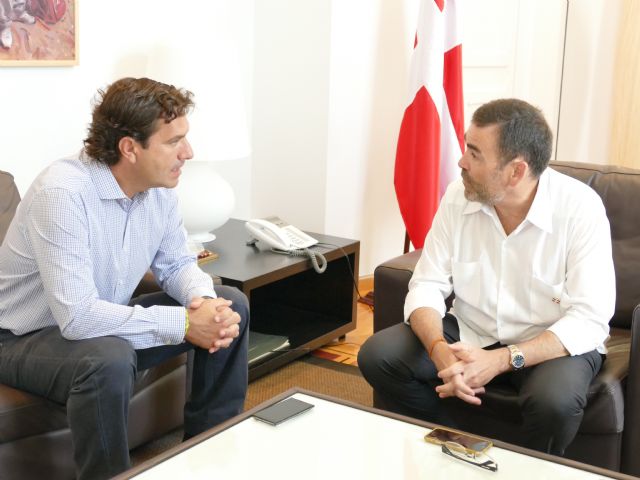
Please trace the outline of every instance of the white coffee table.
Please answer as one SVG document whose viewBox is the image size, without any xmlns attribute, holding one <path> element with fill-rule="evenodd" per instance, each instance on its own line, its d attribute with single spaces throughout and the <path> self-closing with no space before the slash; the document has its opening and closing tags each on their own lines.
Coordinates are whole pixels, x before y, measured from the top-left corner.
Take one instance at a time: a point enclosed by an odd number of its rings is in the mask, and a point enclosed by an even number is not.
<svg viewBox="0 0 640 480">
<path fill-rule="evenodd" d="M 432 425 L 415 420 L 360 406 L 300 389 L 293 389 L 129 471 L 116 478 L 155 479 L 267 479 L 271 480 L 296 479 L 431 479 L 515 479 L 519 480 L 633 478 L 622 474 L 543 454 L 500 442 L 490 449 L 489 453 L 499 466 L 497 472 L 491 472 L 444 455 L 439 446 L 425 443 L 423 438 Z M 290 395 L 313 404 L 314 408 L 275 427 L 251 418 L 253 412 Z"/>
</svg>

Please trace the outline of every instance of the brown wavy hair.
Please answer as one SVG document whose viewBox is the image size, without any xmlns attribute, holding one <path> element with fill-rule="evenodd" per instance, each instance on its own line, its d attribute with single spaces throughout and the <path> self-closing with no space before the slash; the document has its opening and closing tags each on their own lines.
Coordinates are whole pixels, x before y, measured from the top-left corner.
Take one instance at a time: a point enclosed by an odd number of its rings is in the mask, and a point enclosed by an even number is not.
<svg viewBox="0 0 640 480">
<path fill-rule="evenodd" d="M 162 119 L 167 123 L 190 112 L 194 105 L 193 94 L 189 91 L 146 78 L 124 78 L 115 82 L 103 90 L 99 90 L 94 105 L 91 124 L 88 129 L 88 135 L 84 142 L 85 151 L 92 159 L 113 166 L 121 159 L 118 144 L 122 137 L 132 137 L 146 149 L 149 137 L 158 129 L 158 120 Z"/>
</svg>

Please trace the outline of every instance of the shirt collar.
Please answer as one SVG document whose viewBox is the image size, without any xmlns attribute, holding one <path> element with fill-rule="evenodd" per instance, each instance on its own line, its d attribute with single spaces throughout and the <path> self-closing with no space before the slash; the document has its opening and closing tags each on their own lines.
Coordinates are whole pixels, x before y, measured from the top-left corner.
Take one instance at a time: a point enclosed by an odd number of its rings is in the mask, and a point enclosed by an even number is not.
<svg viewBox="0 0 640 480">
<path fill-rule="evenodd" d="M 114 200 L 127 198 L 117 182 L 110 169 L 105 163 L 91 159 L 83 152 L 81 159 L 86 165 L 100 199 L 105 200 Z"/>
<path fill-rule="evenodd" d="M 464 208 L 462 213 L 463 215 L 472 214 L 477 212 L 481 210 L 485 211 L 486 213 L 490 213 L 490 208 L 480 202 L 466 200 L 465 197 L 466 204 Z"/>
<path fill-rule="evenodd" d="M 86 164 L 91 177 L 97 192 L 100 199 L 105 200 L 122 200 L 126 205 L 135 204 L 144 200 L 148 194 L 148 190 L 135 195 L 133 199 L 129 199 L 122 190 L 115 178 L 109 166 L 102 162 L 96 161 L 87 156 L 83 150 L 80 158 Z"/>
<path fill-rule="evenodd" d="M 549 168 L 547 168 L 541 175 L 538 180 L 537 190 L 533 202 L 525 219 L 542 230 L 552 234 L 553 228 L 552 218 L 553 212 L 550 201 L 550 185 L 549 187 L 550 177 Z"/>
<path fill-rule="evenodd" d="M 547 232 L 552 233 L 552 211 L 549 196 L 549 189 L 550 175 L 548 167 L 542 174 L 539 179 L 536 193 L 533 202 L 525 219 L 542 230 Z M 495 209 L 479 202 L 471 201 L 466 201 L 462 214 L 467 215 L 482 211 L 490 216 L 494 215 Z"/>
</svg>

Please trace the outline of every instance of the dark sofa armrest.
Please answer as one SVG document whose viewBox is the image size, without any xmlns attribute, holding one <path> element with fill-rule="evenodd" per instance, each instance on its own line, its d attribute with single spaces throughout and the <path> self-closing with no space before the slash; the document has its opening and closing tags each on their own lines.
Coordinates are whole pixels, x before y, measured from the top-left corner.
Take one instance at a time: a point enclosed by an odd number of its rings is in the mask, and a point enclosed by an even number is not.
<svg viewBox="0 0 640 480">
<path fill-rule="evenodd" d="M 394 258 L 383 263 L 376 268 L 374 272 L 374 333 L 403 321 L 403 313 L 404 303 L 408 290 L 408 284 L 422 250 L 420 249 Z"/>
<path fill-rule="evenodd" d="M 634 309 L 631 327 L 631 341 L 628 376 L 626 383 L 625 410 L 624 408 L 625 422 L 623 440 L 623 448 L 621 466 L 623 472 L 640 477 L 640 457 L 638 453 L 640 450 L 640 304 Z"/>
</svg>

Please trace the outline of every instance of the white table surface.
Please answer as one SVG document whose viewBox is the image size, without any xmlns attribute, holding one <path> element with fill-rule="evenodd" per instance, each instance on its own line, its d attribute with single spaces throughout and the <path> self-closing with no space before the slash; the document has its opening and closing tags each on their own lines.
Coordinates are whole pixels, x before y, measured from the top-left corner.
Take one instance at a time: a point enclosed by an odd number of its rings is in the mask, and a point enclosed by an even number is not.
<svg viewBox="0 0 640 480">
<path fill-rule="evenodd" d="M 499 466 L 497 472 L 491 472 L 455 459 L 442 453 L 439 446 L 426 443 L 423 438 L 429 429 L 297 392 L 294 397 L 316 405 L 312 409 L 275 427 L 265 423 L 249 418 L 136 476 L 136 480 L 153 479 L 266 479 L 270 480 L 297 479 L 377 479 L 384 480 L 407 479 L 442 479 L 453 480 L 476 479 L 558 480 L 611 478 L 499 448 L 494 446 L 488 452 Z"/>
</svg>

